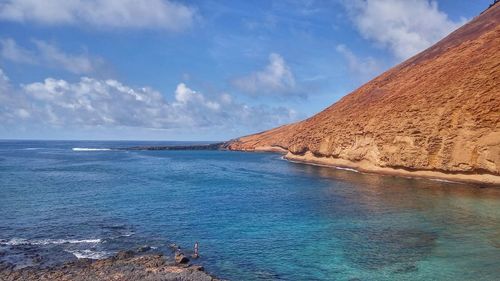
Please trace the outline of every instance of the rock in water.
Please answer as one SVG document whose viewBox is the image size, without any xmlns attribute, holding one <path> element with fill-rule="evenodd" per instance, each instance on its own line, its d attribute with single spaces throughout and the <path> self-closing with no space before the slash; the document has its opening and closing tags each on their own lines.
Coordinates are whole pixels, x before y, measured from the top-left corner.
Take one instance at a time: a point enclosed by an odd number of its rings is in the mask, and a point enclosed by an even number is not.
<svg viewBox="0 0 500 281">
<path fill-rule="evenodd" d="M 450 180 L 469 181 L 500 185 L 500 3 L 496 3 L 471 21 L 434 45 L 382 74 L 316 115 L 306 120 L 228 142 L 224 147 L 234 150 L 282 150 L 288 159 L 347 167 L 374 172 L 441 178 Z"/>
<path fill-rule="evenodd" d="M 116 254 L 114 258 L 117 259 L 127 259 L 132 257 L 136 254 L 134 253 L 136 252 L 129 250 L 125 251 L 121 251 Z"/>
<path fill-rule="evenodd" d="M 149 251 L 150 249 L 151 251 L 151 247 L 147 245 L 143 245 L 145 246 L 138 247 L 137 252 L 141 252 L 140 253 Z"/>
<path fill-rule="evenodd" d="M 181 264 L 187 264 L 189 262 L 189 258 L 186 257 L 183 253 L 177 252 L 175 255 L 175 259 L 176 263 Z"/>
<path fill-rule="evenodd" d="M 161 255 L 152 255 L 130 256 L 130 254 L 134 252 L 124 251 L 114 257 L 100 260 L 82 259 L 58 266 L 47 268 L 27 267 L 19 269 L 15 269 L 11 266 L 4 265 L 0 262 L 0 280 L 11 281 L 18 280 L 35 281 L 65 281 L 70 280 L 89 281 L 122 280 L 152 280 L 179 281 L 190 281 L 194 280 L 205 281 L 214 281 L 219 280 L 214 277 L 204 272 L 202 267 L 194 265 L 190 266 L 182 265 L 176 265 L 166 259 Z"/>
</svg>

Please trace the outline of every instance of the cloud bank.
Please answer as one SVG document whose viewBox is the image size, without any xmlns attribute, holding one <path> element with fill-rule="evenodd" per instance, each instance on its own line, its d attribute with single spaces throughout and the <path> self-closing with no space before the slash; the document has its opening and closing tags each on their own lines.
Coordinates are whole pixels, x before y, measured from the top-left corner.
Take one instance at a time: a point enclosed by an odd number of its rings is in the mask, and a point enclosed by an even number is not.
<svg viewBox="0 0 500 281">
<path fill-rule="evenodd" d="M 24 23 L 30 22 L 47 25 L 82 25 L 101 28 L 149 28 L 164 29 L 170 31 L 180 31 L 192 25 L 196 12 L 193 8 L 187 6 L 170 0 L 72 0 L 8 0 L 4 3 L 0 3 L 0 19 L 4 20 Z"/>
<path fill-rule="evenodd" d="M 18 63 L 37 65 L 43 65 L 54 68 L 63 69 L 75 74 L 88 74 L 94 72 L 103 65 L 103 59 L 96 57 L 92 57 L 85 53 L 79 54 L 69 54 L 62 51 L 55 45 L 42 40 L 32 40 L 35 47 L 34 51 L 26 48 L 19 46 L 16 41 L 10 38 L 5 39 L 0 39 L 0 57 L 3 59 L 12 61 Z"/>
<path fill-rule="evenodd" d="M 397 58 L 402 60 L 414 55 L 432 45 L 457 28 L 465 23 L 465 20 L 457 22 L 450 20 L 446 14 L 438 9 L 437 2 L 425 0 L 408 0 L 404 1 L 394 0 L 352 0 L 354 1 L 343 1 L 356 28 L 364 38 L 374 41 L 378 45 L 388 48 Z"/>
<path fill-rule="evenodd" d="M 269 56 L 269 63 L 264 69 L 251 73 L 250 74 L 233 80 L 233 85 L 244 92 L 253 95 L 272 95 L 283 96 L 304 95 L 298 91 L 294 75 L 291 69 L 287 64 L 282 56 L 276 53 L 271 53 Z"/>
<path fill-rule="evenodd" d="M 101 80 L 85 77 L 74 83 L 63 80 L 48 78 L 41 82 L 37 82 L 14 87 L 9 84 L 9 78 L 0 70 L 0 121 L 3 125 L 26 124 L 63 128 L 124 127 L 131 127 L 155 129 L 199 128 L 230 129 L 240 127 L 256 130 L 260 130 L 297 120 L 297 115 L 295 111 L 282 107 L 252 106 L 237 102 L 228 94 L 224 94 L 211 98 L 193 90 L 183 83 L 177 84 L 173 101 L 169 101 L 159 92 L 148 87 L 140 88 L 131 87 L 115 80 Z"/>
</svg>

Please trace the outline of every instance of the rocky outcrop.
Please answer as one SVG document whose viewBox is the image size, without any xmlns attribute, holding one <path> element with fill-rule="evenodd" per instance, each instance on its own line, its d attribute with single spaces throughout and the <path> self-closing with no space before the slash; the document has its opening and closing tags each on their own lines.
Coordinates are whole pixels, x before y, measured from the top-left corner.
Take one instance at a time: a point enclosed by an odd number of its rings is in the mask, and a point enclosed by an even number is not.
<svg viewBox="0 0 500 281">
<path fill-rule="evenodd" d="M 117 150 L 219 150 L 225 144 L 221 142 L 221 143 L 202 144 L 184 145 L 179 145 L 157 146 L 139 146 L 123 148 L 114 148 Z"/>
<path fill-rule="evenodd" d="M 293 160 L 351 167 L 366 171 L 433 177 L 455 180 L 500 184 L 500 3 L 496 3 L 480 15 L 433 46 L 391 69 L 354 91 L 323 111 L 306 120 L 235 140 L 226 145 L 229 150 L 270 150 L 286 152 L 286 157 Z"/>
<path fill-rule="evenodd" d="M 81 259 L 58 266 L 49 268 L 42 268 L 30 267 L 19 269 L 15 269 L 11 266 L 0 263 L 0 280 L 11 281 L 15 280 L 52 281 L 85 281 L 114 280 L 132 281 L 137 280 L 191 281 L 217 281 L 217 279 L 204 272 L 203 267 L 194 265 L 175 265 L 163 256 L 158 254 L 142 255 L 137 256 L 137 254 L 131 251 L 123 251 L 112 257 L 100 260 Z"/>
</svg>

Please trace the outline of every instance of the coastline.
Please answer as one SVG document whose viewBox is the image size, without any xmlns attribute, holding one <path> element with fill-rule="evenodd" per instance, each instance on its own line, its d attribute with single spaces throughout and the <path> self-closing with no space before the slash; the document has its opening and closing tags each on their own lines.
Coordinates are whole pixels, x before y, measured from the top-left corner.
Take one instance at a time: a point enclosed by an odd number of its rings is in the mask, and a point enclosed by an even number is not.
<svg viewBox="0 0 500 281">
<path fill-rule="evenodd" d="M 378 166 L 366 160 L 354 162 L 349 160 L 338 158 L 317 156 L 309 151 L 301 155 L 292 153 L 288 150 L 282 147 L 269 145 L 257 146 L 250 148 L 239 147 L 235 148 L 231 147 L 232 141 L 206 145 L 166 146 L 146 146 L 123 148 L 119 150 L 224 150 L 248 152 L 266 152 L 282 154 L 284 159 L 292 162 L 305 164 L 318 165 L 328 167 L 340 168 L 362 172 L 386 175 L 435 180 L 463 183 L 500 187 L 500 175 L 486 174 L 452 172 L 448 172 L 433 170 L 419 170 L 402 167 L 399 168 Z"/>
<path fill-rule="evenodd" d="M 319 157 L 314 155 L 309 151 L 302 155 L 296 155 L 287 150 L 280 147 L 263 146 L 252 149 L 239 150 L 248 152 L 252 151 L 259 152 L 267 152 L 284 154 L 283 159 L 296 163 L 325 166 L 326 167 L 350 169 L 361 172 L 394 176 L 417 178 L 421 178 L 454 182 L 484 185 L 495 187 L 500 187 L 500 176 L 488 174 L 447 173 L 439 171 L 417 170 L 410 170 L 402 168 L 380 167 L 366 160 L 357 162 L 338 158 L 328 157 Z"/>
<path fill-rule="evenodd" d="M 216 281 L 221 280 L 205 272 L 203 267 L 198 265 L 189 264 L 185 262 L 176 262 L 172 258 L 153 253 L 144 254 L 132 251 L 122 251 L 111 257 L 103 259 L 93 259 L 83 258 L 47 268 L 33 267 L 27 267 L 16 269 L 12 264 L 0 263 L 0 280 L 10 281 L 19 280 L 43 280 L 83 280 L 128 280 L 132 281 L 147 280 L 182 281 Z"/>
</svg>

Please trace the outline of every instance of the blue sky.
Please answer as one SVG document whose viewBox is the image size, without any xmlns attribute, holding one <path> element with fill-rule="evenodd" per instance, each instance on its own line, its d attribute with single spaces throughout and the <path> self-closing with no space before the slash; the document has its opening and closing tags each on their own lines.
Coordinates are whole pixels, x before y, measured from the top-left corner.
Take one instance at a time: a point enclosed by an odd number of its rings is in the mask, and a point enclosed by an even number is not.
<svg viewBox="0 0 500 281">
<path fill-rule="evenodd" d="M 194 1 L 146 0 L 99 1 L 95 0 L 0 0 L 0 138 L 65 139 L 224 140 L 260 131 L 308 117 L 320 111 L 383 71 L 426 48 L 483 11 L 493 1 L 361 0 L 302 0 L 223 1 L 215 0 Z"/>
</svg>

